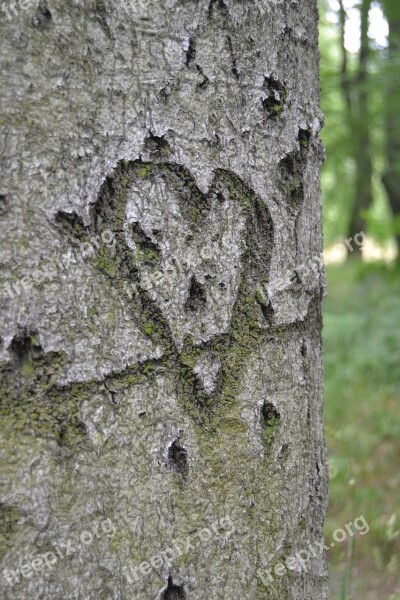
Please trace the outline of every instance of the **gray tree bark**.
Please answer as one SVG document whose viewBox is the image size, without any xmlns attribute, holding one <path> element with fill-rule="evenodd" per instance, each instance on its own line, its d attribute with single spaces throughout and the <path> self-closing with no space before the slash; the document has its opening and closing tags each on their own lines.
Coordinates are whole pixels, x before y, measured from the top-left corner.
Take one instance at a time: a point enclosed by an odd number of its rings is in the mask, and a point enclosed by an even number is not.
<svg viewBox="0 0 400 600">
<path fill-rule="evenodd" d="M 49 598 L 110 599 L 327 599 L 326 562 L 319 548 L 326 502 L 326 469 L 322 425 L 321 298 L 324 290 L 319 173 L 321 158 L 316 0 L 192 0 L 136 1 L 42 0 L 4 8 L 1 15 L 2 65 L 0 78 L 2 146 L 1 214 L 2 240 L 1 299 L 2 336 L 1 363 L 1 596 L 7 599 Z M 286 560 L 312 544 L 315 549 L 308 562 Z"/>
</svg>

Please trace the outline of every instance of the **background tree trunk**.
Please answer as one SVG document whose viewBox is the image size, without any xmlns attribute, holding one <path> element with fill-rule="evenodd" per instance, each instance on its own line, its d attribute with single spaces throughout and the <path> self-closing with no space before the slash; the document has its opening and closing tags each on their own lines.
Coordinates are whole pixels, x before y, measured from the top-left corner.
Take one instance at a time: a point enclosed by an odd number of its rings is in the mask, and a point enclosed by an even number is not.
<svg viewBox="0 0 400 600">
<path fill-rule="evenodd" d="M 354 94 L 352 130 L 355 139 L 354 150 L 354 155 L 356 172 L 355 177 L 355 195 L 349 223 L 348 234 L 352 239 L 359 233 L 365 230 L 366 225 L 363 211 L 371 207 L 373 198 L 372 187 L 372 178 L 373 170 L 371 144 L 370 129 L 369 92 L 369 81 L 368 66 L 370 50 L 368 33 L 369 21 L 369 13 L 371 6 L 371 0 L 363 0 L 360 6 L 361 25 L 360 46 L 357 76 L 354 82 Z M 355 257 L 360 256 L 356 252 Z"/>
<path fill-rule="evenodd" d="M 319 171 L 321 160 L 316 2 L 208 0 L 116 1 L 43 0 L 2 15 L 1 122 L 2 132 L 2 334 L 1 461 L 4 466 L 0 502 L 3 570 L 0 586 L 2 598 L 167 599 L 327 599 L 327 571 L 319 549 L 304 567 L 299 563 L 270 579 L 266 571 L 321 539 L 326 500 L 326 470 L 322 429 L 321 301 L 323 284 Z M 56 552 L 61 551 L 51 569 L 15 571 L 46 552 Z M 191 545 L 167 561 L 151 559 L 190 535 Z"/>
<path fill-rule="evenodd" d="M 383 183 L 385 187 L 392 212 L 397 221 L 395 225 L 396 229 L 396 238 L 398 249 L 398 262 L 400 263 L 400 153 L 400 126 L 398 117 L 400 97 L 400 79 L 399 72 L 400 50 L 400 5 L 393 0 L 384 0 L 383 5 L 385 15 L 388 21 L 389 29 L 389 47 L 388 66 L 386 77 L 387 82 L 385 99 L 386 119 L 386 137 L 387 159 L 387 168 L 383 178 Z"/>
</svg>

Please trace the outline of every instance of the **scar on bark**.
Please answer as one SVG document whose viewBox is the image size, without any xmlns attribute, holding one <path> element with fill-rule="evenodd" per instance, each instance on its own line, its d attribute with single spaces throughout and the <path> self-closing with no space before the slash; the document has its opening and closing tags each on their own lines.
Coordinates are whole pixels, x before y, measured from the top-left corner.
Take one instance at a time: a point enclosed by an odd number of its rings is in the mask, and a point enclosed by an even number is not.
<svg viewBox="0 0 400 600">
<path fill-rule="evenodd" d="M 208 9 L 208 15 L 211 19 L 214 16 L 217 11 L 221 14 L 221 16 L 225 17 L 229 16 L 229 12 L 226 3 L 222 0 L 210 0 L 209 6 Z"/>
<path fill-rule="evenodd" d="M 0 393 L 0 414 L 12 419 L 21 430 L 28 435 L 53 436 L 60 447 L 74 448 L 84 439 L 86 432 L 84 424 L 80 421 L 79 406 L 79 401 L 82 397 L 74 385 L 63 387 L 58 386 L 58 380 L 67 363 L 67 356 L 62 352 L 45 352 L 40 343 L 36 331 L 25 328 L 20 328 L 10 343 L 9 350 L 12 360 L 0 367 L 0 377 L 3 383 Z M 81 393 L 89 392 L 90 386 L 81 385 Z"/>
<path fill-rule="evenodd" d="M 40 0 L 36 11 L 32 19 L 32 25 L 35 27 L 45 29 L 49 27 L 52 20 L 52 14 L 48 7 L 47 0 Z"/>
<path fill-rule="evenodd" d="M 198 74 L 203 79 L 196 86 L 196 90 L 202 90 L 208 86 L 209 82 L 209 78 L 205 74 L 202 68 L 196 61 L 196 42 L 195 38 L 190 38 L 188 48 L 186 52 L 186 56 L 185 65 L 188 69 L 193 65 L 194 65 L 196 69 Z"/>
<path fill-rule="evenodd" d="M 8 209 L 8 199 L 6 195 L 4 194 L 0 194 L 0 215 L 2 215 L 6 213 Z"/>
<path fill-rule="evenodd" d="M 208 85 L 209 83 L 209 79 L 205 74 L 203 70 L 200 66 L 201 65 L 196 64 L 196 68 L 200 76 L 203 78 L 201 82 L 196 85 L 196 89 L 201 90 L 205 89 Z"/>
<path fill-rule="evenodd" d="M 228 36 L 227 39 L 229 50 L 231 57 L 232 64 L 232 68 L 231 70 L 237 81 L 240 77 L 239 69 L 238 71 L 237 61 L 236 59 L 231 36 Z"/>
<path fill-rule="evenodd" d="M 161 600 L 186 600 L 186 594 L 184 590 L 183 586 L 178 585 L 174 584 L 171 575 L 168 579 L 168 584 L 166 588 L 161 595 Z"/>
<path fill-rule="evenodd" d="M 193 311 L 201 310 L 205 306 L 207 302 L 207 298 L 205 290 L 204 285 L 197 281 L 196 277 L 193 275 L 190 281 L 189 294 L 188 298 L 185 305 L 186 309 Z"/>
<path fill-rule="evenodd" d="M 272 439 L 274 435 L 276 429 L 280 422 L 281 418 L 280 414 L 277 409 L 272 403 L 265 401 L 261 409 L 260 422 L 263 429 L 264 439 L 264 443 L 269 443 Z"/>
<path fill-rule="evenodd" d="M 66 233 L 70 236 L 74 238 L 82 240 L 88 233 L 88 228 L 84 224 L 82 217 L 74 211 L 69 213 L 61 210 L 55 214 L 54 223 L 60 227 Z"/>
<path fill-rule="evenodd" d="M 144 147 L 149 153 L 153 159 L 163 160 L 167 159 L 170 151 L 170 147 L 168 142 L 164 136 L 160 136 L 154 135 L 151 131 L 148 138 L 146 139 Z"/>
<path fill-rule="evenodd" d="M 21 329 L 14 337 L 11 343 L 10 348 L 11 353 L 16 363 L 21 366 L 28 360 L 33 360 L 39 357 L 43 354 L 43 350 L 37 338 L 37 332 L 32 332 L 28 333 L 26 329 Z"/>
<path fill-rule="evenodd" d="M 190 68 L 191 64 L 195 62 L 196 56 L 196 40 L 193 38 L 189 38 L 189 44 L 186 53 L 185 67 Z"/>
<path fill-rule="evenodd" d="M 302 151 L 294 151 L 286 155 L 279 163 L 279 184 L 285 195 L 287 202 L 294 208 L 296 208 L 302 204 L 304 200 L 304 171 L 306 163 L 304 152 L 304 148 Z"/>
<path fill-rule="evenodd" d="M 300 128 L 299 130 L 298 139 L 300 147 L 300 151 L 303 156 L 304 157 L 307 153 L 310 145 L 310 141 L 312 133 L 312 129 L 311 128 L 305 129 Z"/>
<path fill-rule="evenodd" d="M 262 284 L 257 287 L 255 298 L 257 303 L 260 307 L 263 315 L 268 324 L 271 325 L 275 314 L 275 312 L 271 302 L 267 295 L 265 293 Z"/>
<path fill-rule="evenodd" d="M 95 12 L 97 20 L 102 28 L 105 34 L 111 39 L 112 35 L 106 19 L 106 8 L 104 3 L 103 0 L 96 0 L 94 8 L 95 8 Z"/>
<path fill-rule="evenodd" d="M 183 479 L 186 479 L 189 471 L 187 455 L 187 451 L 184 447 L 180 445 L 179 440 L 180 439 L 176 439 L 170 446 L 168 450 L 168 463 L 171 468 L 181 475 Z"/>
<path fill-rule="evenodd" d="M 298 136 L 299 150 L 288 153 L 279 163 L 280 184 L 284 191 L 288 203 L 294 208 L 300 206 L 304 200 L 304 172 L 307 161 L 307 155 L 309 150 L 312 133 L 312 128 L 305 129 L 299 128 Z"/>
<path fill-rule="evenodd" d="M 256 294 L 256 301 L 257 303 L 260 307 L 264 317 L 266 321 L 270 324 L 271 324 L 273 318 L 275 313 L 272 304 L 269 300 L 265 298 L 264 294 L 262 294 L 258 291 Z"/>
<path fill-rule="evenodd" d="M 285 85 L 278 80 L 271 77 L 264 77 L 263 91 L 265 96 L 262 100 L 263 107 L 270 119 L 277 120 L 281 115 L 286 104 L 287 92 Z"/>
</svg>

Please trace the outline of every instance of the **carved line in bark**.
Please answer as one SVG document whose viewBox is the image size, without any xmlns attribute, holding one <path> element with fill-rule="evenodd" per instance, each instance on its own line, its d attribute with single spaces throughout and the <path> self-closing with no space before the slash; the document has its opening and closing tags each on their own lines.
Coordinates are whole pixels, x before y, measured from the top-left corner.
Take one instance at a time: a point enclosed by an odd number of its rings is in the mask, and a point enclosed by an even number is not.
<svg viewBox="0 0 400 600">
<path fill-rule="evenodd" d="M 66 234 L 80 237 L 109 228 L 115 234 L 117 250 L 115 255 L 103 254 L 97 266 L 110 280 L 112 285 L 122 289 L 124 282 L 136 280 L 139 294 L 126 302 L 128 307 L 140 320 L 143 333 L 162 345 L 164 352 L 160 359 L 146 361 L 110 375 L 101 382 L 78 383 L 60 387 L 56 383 L 68 360 L 64 353 L 33 353 L 28 349 L 23 358 L 15 359 L 3 367 L 4 386 L 0 406 L 2 413 L 17 423 L 16 427 L 26 433 L 54 437 L 65 450 L 71 449 L 84 442 L 85 432 L 79 416 L 79 407 L 82 401 L 95 393 L 104 395 L 105 400 L 114 403 L 115 393 L 122 387 L 147 382 L 158 372 L 167 370 L 174 374 L 178 396 L 182 405 L 190 414 L 198 425 L 217 431 L 222 423 L 229 422 L 229 428 L 242 431 L 246 425 L 238 418 L 230 419 L 231 409 L 235 404 L 242 371 L 251 352 L 259 346 L 273 330 L 273 311 L 261 303 L 256 293 L 260 284 L 268 285 L 269 268 L 273 246 L 274 228 L 268 208 L 235 174 L 217 169 L 209 194 L 202 194 L 190 173 L 179 165 L 168 163 L 122 162 L 105 182 L 92 211 L 92 223 L 89 228 L 84 228 L 80 220 L 70 216 L 58 215 L 57 226 L 65 226 Z M 240 283 L 232 311 L 229 330 L 204 342 L 196 343 L 186 335 L 182 348 L 177 348 L 170 326 L 161 309 L 140 284 L 138 264 L 131 249 L 127 246 L 124 226 L 127 194 L 136 177 L 152 178 L 160 170 L 184 184 L 190 184 L 189 190 L 175 189 L 187 201 L 181 204 L 186 221 L 201 228 L 210 210 L 212 193 L 218 203 L 224 197 L 241 209 L 246 217 L 245 247 L 241 262 L 245 267 L 240 274 Z M 213 392 L 206 391 L 195 371 L 196 364 L 208 356 L 217 356 L 221 366 Z M 151 246 L 152 260 L 159 260 L 156 247 Z M 137 229 L 142 244 L 146 245 L 146 234 Z"/>
<path fill-rule="evenodd" d="M 73 447 L 83 440 L 85 433 L 85 426 L 80 420 L 78 403 L 96 388 L 93 384 L 81 385 L 77 384 L 61 388 L 56 384 L 67 361 L 66 354 L 53 352 L 45 353 L 39 343 L 37 333 L 23 330 L 14 337 L 10 346 L 12 361 L 2 365 L 0 373 L 2 384 L 0 391 L 0 414 L 5 427 L 9 425 L 15 432 L 52 438 L 56 440 L 60 447 Z"/>
<path fill-rule="evenodd" d="M 263 339 L 271 326 L 273 314 L 271 307 L 262 307 L 257 296 L 257 287 L 260 283 L 268 285 L 269 268 L 273 244 L 273 224 L 268 208 L 235 174 L 221 170 L 217 170 L 209 194 L 202 194 L 189 171 L 179 165 L 167 162 L 153 163 L 121 162 L 112 177 L 107 179 L 93 208 L 93 223 L 95 233 L 106 225 L 112 229 L 117 240 L 116 266 L 117 276 L 114 284 L 119 285 L 134 278 L 140 292 L 139 297 L 133 299 L 131 308 L 136 314 L 140 314 L 144 333 L 165 347 L 164 358 L 176 372 L 178 389 L 184 405 L 199 423 L 211 423 L 215 414 L 228 407 L 235 399 L 241 370 L 247 356 Z M 201 229 L 209 214 L 213 195 L 228 197 L 230 202 L 236 202 L 246 215 L 246 249 L 242 257 L 242 264 L 246 265 L 241 274 L 241 281 L 232 314 L 229 331 L 216 336 L 203 343 L 196 343 L 188 336 L 184 339 L 183 348 L 177 348 L 170 326 L 161 309 L 140 284 L 139 276 L 140 266 L 133 258 L 132 250 L 125 245 L 124 216 L 127 196 L 135 178 L 154 178 L 161 172 L 169 182 L 180 200 L 179 205 L 184 217 L 194 230 Z M 207 395 L 192 370 L 205 351 L 217 353 L 221 360 L 221 376 L 216 391 Z M 197 300 L 188 298 L 186 310 L 201 310 L 206 303 L 204 289 L 194 282 L 192 276 L 190 287 Z M 114 265 L 107 267 L 107 259 L 101 267 L 109 276 L 116 277 Z M 149 250 L 153 261 L 157 259 L 152 240 Z M 147 259 L 144 255 L 141 260 L 145 263 Z M 260 320 L 264 322 L 264 327 L 260 326 Z"/>
</svg>

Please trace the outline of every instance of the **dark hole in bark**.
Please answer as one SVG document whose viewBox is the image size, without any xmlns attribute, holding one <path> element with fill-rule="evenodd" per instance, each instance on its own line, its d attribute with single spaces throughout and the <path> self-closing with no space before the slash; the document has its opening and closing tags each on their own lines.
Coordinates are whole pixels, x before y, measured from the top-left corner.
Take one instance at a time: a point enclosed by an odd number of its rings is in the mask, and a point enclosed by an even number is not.
<svg viewBox="0 0 400 600">
<path fill-rule="evenodd" d="M 87 235 L 87 229 L 84 224 L 83 219 L 75 212 L 68 213 L 63 211 L 58 211 L 55 216 L 54 221 L 59 226 L 70 235 L 76 238 L 81 238 L 85 235 Z"/>
<path fill-rule="evenodd" d="M 279 459 L 283 459 L 287 458 L 289 452 L 289 448 L 288 444 L 283 444 L 283 445 L 279 453 Z"/>
<path fill-rule="evenodd" d="M 161 595 L 161 600 L 186 600 L 186 594 L 184 590 L 183 586 L 175 585 L 173 582 L 172 577 L 168 577 L 168 585 Z"/>
<path fill-rule="evenodd" d="M 266 402 L 263 405 L 261 413 L 261 422 L 262 426 L 266 429 L 274 429 L 278 424 L 280 420 L 280 415 L 278 411 L 272 403 Z"/>
<path fill-rule="evenodd" d="M 310 141 L 312 133 L 312 128 L 307 128 L 309 129 L 299 129 L 298 142 L 299 140 L 300 148 L 302 153 L 306 153 L 309 149 Z"/>
<path fill-rule="evenodd" d="M 196 63 L 196 68 L 199 74 L 203 79 L 199 84 L 197 84 L 196 88 L 201 90 L 205 88 L 206 88 L 209 83 L 209 79 L 205 74 L 202 68 L 197 64 Z"/>
<path fill-rule="evenodd" d="M 267 112 L 269 117 L 274 120 L 278 119 L 280 117 L 286 102 L 287 92 L 285 85 L 279 81 L 271 77 L 265 77 L 263 89 L 267 93 L 267 97 L 262 100 L 263 108 Z"/>
<path fill-rule="evenodd" d="M 87 434 L 87 430 L 85 425 L 83 422 L 79 421 L 74 428 L 71 429 L 71 424 L 67 422 L 59 425 L 59 434 L 57 442 L 60 447 L 68 446 L 70 441 L 69 436 L 72 429 L 75 436 L 78 433 L 85 435 Z"/>
<path fill-rule="evenodd" d="M 193 38 L 189 38 L 189 44 L 188 48 L 186 52 L 186 59 L 185 64 L 188 69 L 195 60 L 196 58 L 196 43 L 194 39 Z"/>
<path fill-rule="evenodd" d="M 118 405 L 118 401 L 116 392 L 115 392 L 111 390 L 109 392 L 109 396 L 110 402 L 114 405 Z"/>
<path fill-rule="evenodd" d="M 272 305 L 270 301 L 264 298 L 257 294 L 256 298 L 256 302 L 258 303 L 260 307 L 264 317 L 268 323 L 272 323 L 271 322 L 274 316 L 274 310 Z"/>
<path fill-rule="evenodd" d="M 302 171 L 298 168 L 299 158 L 298 153 L 294 152 L 289 154 L 279 162 L 279 166 L 281 175 L 283 182 L 292 182 L 297 176 L 302 174 Z"/>
<path fill-rule="evenodd" d="M 304 199 L 304 193 L 303 176 L 305 165 L 304 155 L 298 151 L 290 153 L 279 162 L 279 168 L 281 180 L 281 184 L 286 194 L 287 199 L 291 206 L 296 207 L 302 203 Z"/>
<path fill-rule="evenodd" d="M 157 136 L 150 133 L 150 136 L 146 139 L 145 144 L 145 148 L 148 152 L 156 157 L 163 158 L 167 158 L 170 148 L 168 143 L 164 136 Z"/>
<path fill-rule="evenodd" d="M 18 364 L 22 364 L 29 359 L 33 360 L 43 354 L 43 350 L 36 338 L 36 332 L 29 334 L 25 330 L 21 330 L 13 339 L 10 346 L 10 350 L 15 360 Z"/>
<path fill-rule="evenodd" d="M 261 309 L 264 316 L 267 321 L 270 322 L 274 316 L 274 311 L 273 307 L 271 303 L 269 303 L 265 306 L 261 305 Z"/>
<path fill-rule="evenodd" d="M 8 205 L 7 196 L 3 194 L 0 194 L 0 215 L 2 215 L 6 213 L 8 208 Z"/>
<path fill-rule="evenodd" d="M 238 80 L 240 76 L 235 55 L 231 36 L 228 36 L 227 40 L 228 42 L 229 49 L 231 56 L 232 64 L 232 68 L 231 70 L 236 79 Z"/>
<path fill-rule="evenodd" d="M 189 292 L 189 296 L 185 306 L 185 308 L 194 311 L 202 309 L 205 305 L 207 301 L 205 290 L 203 285 L 197 281 L 196 277 L 192 276 L 190 283 Z"/>
<path fill-rule="evenodd" d="M 171 88 L 168 86 L 167 86 L 160 91 L 160 96 L 163 102 L 164 103 L 166 104 L 168 100 L 168 98 L 171 92 Z"/>
<path fill-rule="evenodd" d="M 45 28 L 49 26 L 52 19 L 52 15 L 48 7 L 47 0 L 40 0 L 38 7 L 35 14 L 32 19 L 32 24 L 36 27 Z"/>
<path fill-rule="evenodd" d="M 209 6 L 208 9 L 208 13 L 209 17 L 213 17 L 216 10 L 220 12 L 222 16 L 228 16 L 229 12 L 227 6 L 223 0 L 210 0 Z"/>
<path fill-rule="evenodd" d="M 296 206 L 302 202 L 304 198 L 304 187 L 302 183 L 297 186 L 290 189 L 289 197 L 289 201 L 291 205 L 295 207 Z"/>
<path fill-rule="evenodd" d="M 184 479 L 186 478 L 189 470 L 187 456 L 187 450 L 180 445 L 178 440 L 175 440 L 169 448 L 168 453 L 168 461 L 170 466 L 179 473 L 181 474 Z"/>
</svg>

